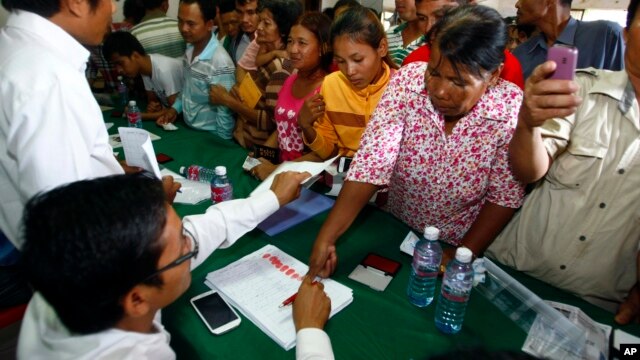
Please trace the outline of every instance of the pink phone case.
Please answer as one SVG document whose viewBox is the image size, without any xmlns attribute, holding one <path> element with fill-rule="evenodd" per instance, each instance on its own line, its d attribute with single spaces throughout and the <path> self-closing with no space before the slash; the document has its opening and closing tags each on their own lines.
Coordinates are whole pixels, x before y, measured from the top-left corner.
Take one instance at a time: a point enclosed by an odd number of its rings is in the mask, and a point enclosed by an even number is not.
<svg viewBox="0 0 640 360">
<path fill-rule="evenodd" d="M 577 48 L 563 45 L 553 45 L 548 51 L 547 60 L 553 60 L 557 65 L 555 72 L 550 77 L 550 79 L 569 80 L 573 79 L 577 64 L 578 52 Z"/>
</svg>

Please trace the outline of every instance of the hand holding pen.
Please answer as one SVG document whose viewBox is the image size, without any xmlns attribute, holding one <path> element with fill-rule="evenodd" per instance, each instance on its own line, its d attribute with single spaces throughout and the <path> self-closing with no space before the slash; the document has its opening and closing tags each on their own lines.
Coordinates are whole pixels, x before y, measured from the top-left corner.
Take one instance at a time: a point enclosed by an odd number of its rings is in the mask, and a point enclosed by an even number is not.
<svg viewBox="0 0 640 360">
<path fill-rule="evenodd" d="M 283 301 L 279 306 L 279 308 L 280 308 L 293 304 L 297 297 L 298 293 L 296 293 L 291 296 Z M 322 286 L 321 282 L 321 279 L 317 279 L 312 282 L 311 285 L 314 285 L 320 283 Z M 307 276 L 305 276 L 305 279 L 309 277 Z M 322 288 L 323 290 L 323 285 Z"/>
<path fill-rule="evenodd" d="M 293 295 L 293 319 L 297 331 L 306 328 L 314 328 L 323 329 L 326 322 L 328 320 L 331 309 L 331 301 L 324 291 L 324 286 L 321 282 L 313 281 L 307 275 L 303 280 L 297 294 Z"/>
</svg>

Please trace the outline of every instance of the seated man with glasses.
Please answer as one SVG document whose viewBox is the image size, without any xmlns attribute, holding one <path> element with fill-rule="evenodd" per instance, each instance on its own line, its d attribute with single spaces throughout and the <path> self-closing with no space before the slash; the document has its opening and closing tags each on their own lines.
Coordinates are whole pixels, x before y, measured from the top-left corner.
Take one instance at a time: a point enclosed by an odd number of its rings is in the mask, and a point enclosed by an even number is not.
<svg viewBox="0 0 640 360">
<path fill-rule="evenodd" d="M 23 227 L 24 244 L 23 257 L 26 274 L 35 291 L 22 324 L 18 348 L 18 359 L 96 359 L 100 358 L 135 359 L 174 359 L 175 355 L 169 344 L 170 336 L 159 321 L 159 310 L 170 304 L 186 291 L 191 282 L 191 270 L 200 264 L 217 248 L 229 246 L 280 207 L 298 197 L 300 183 L 308 177 L 308 173 L 287 172 L 278 175 L 269 191 L 244 199 L 232 200 L 212 206 L 203 214 L 180 218 L 168 202 L 161 182 L 141 175 L 119 175 L 76 182 L 35 196 L 26 204 Z"/>
</svg>

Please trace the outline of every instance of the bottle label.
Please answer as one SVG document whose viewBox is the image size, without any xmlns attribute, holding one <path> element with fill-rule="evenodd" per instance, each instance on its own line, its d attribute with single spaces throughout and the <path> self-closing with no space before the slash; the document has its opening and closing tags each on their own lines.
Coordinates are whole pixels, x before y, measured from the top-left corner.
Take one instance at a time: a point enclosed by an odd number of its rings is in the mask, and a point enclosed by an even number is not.
<svg viewBox="0 0 640 360">
<path fill-rule="evenodd" d="M 211 188 L 212 199 L 213 203 L 219 203 L 225 201 L 230 200 L 233 198 L 231 185 L 220 186 L 216 186 L 212 185 Z"/>
<path fill-rule="evenodd" d="M 465 302 L 467 301 L 469 297 L 468 293 L 466 294 L 461 295 L 450 292 L 443 291 L 442 294 L 443 297 L 453 302 Z"/>
<path fill-rule="evenodd" d="M 128 122 L 130 127 L 140 127 L 142 126 L 139 126 L 141 121 L 141 114 L 137 112 L 128 112 L 127 115 Z"/>
<path fill-rule="evenodd" d="M 199 167 L 193 166 L 192 166 L 188 168 L 188 172 L 187 177 L 188 179 L 194 181 L 198 181 L 199 179 Z"/>
</svg>

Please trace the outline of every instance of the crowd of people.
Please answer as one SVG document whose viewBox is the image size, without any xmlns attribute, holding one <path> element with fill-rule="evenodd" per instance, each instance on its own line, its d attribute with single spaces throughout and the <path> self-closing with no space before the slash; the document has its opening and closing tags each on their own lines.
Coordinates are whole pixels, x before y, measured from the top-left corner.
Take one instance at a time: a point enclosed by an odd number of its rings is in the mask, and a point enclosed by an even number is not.
<svg viewBox="0 0 640 360">
<path fill-rule="evenodd" d="M 276 176 L 270 192 L 213 205 L 203 214 L 179 218 L 171 205 L 180 185 L 170 177 L 152 181 L 114 158 L 96 98 L 96 70 L 103 74 L 106 91 L 114 91 L 113 71 L 143 85 L 144 118 L 162 125 L 178 121 L 256 152 L 257 147 L 271 147 L 277 155 L 248 171 L 258 179 L 266 179 L 282 161 L 322 161 L 337 156 L 354 158 L 341 191 L 313 244 L 307 277 L 293 306 L 298 358 L 333 358 L 331 342 L 323 330 L 331 304 L 315 277 L 329 277 L 338 266 L 339 240 L 374 194 L 379 193 L 378 205 L 420 233 L 428 225 L 440 229 L 440 240 L 453 246 L 445 248 L 444 262 L 451 260 L 457 246 L 467 246 L 477 258 L 486 255 L 615 313 L 615 321 L 624 324 L 640 319 L 640 163 L 640 27 L 639 0 L 629 0 L 626 27 L 607 21 L 584 22 L 571 17 L 571 0 L 518 0 L 516 24 L 504 20 L 496 10 L 465 0 L 395 0 L 400 24 L 385 31 L 378 14 L 352 0 L 339 0 L 329 14 L 306 10 L 298 0 L 179 0 L 177 20 L 167 16 L 168 0 L 125 1 L 125 22 L 112 24 L 113 0 L 1 0 L 10 15 L 0 38 L 0 309 L 29 302 L 19 335 L 18 358 L 106 358 L 120 354 L 146 358 L 174 358 L 168 335 L 159 320 L 160 310 L 182 295 L 190 285 L 190 271 L 220 247 L 228 247 L 280 207 L 295 199 L 308 173 L 285 172 Z M 550 79 L 559 64 L 546 60 L 548 49 L 557 44 L 579 49 L 574 80 Z"/>
</svg>

